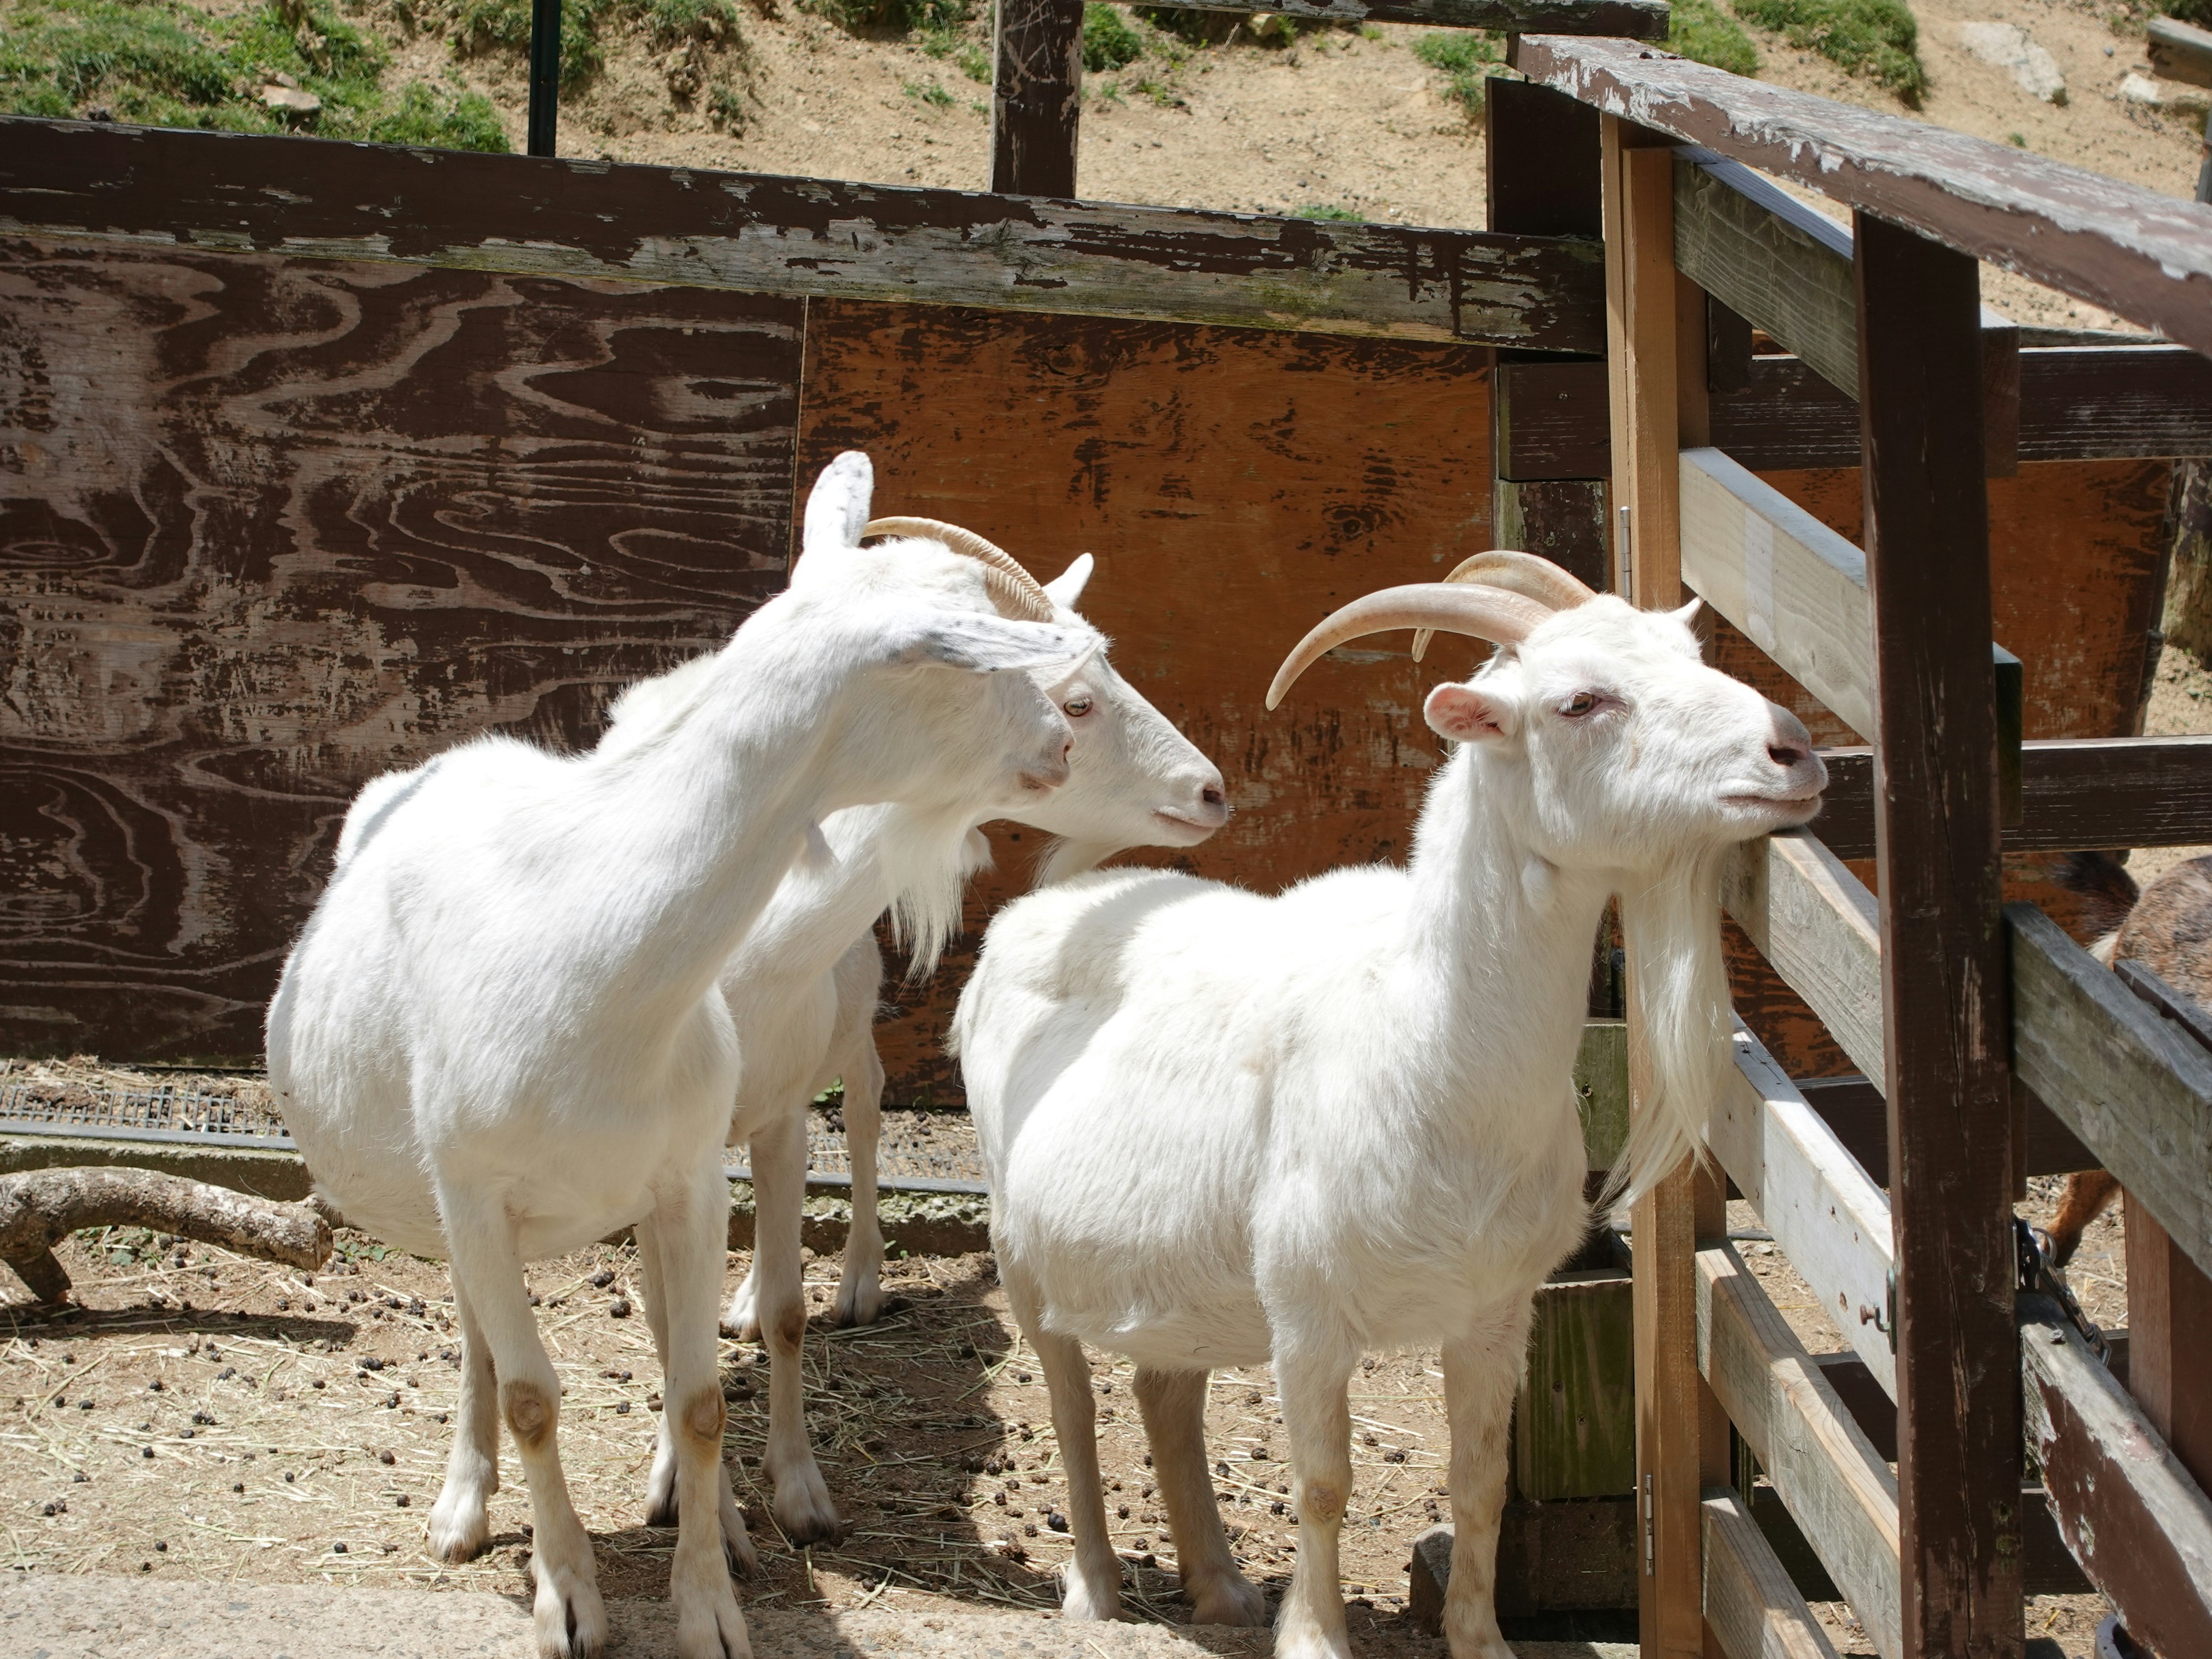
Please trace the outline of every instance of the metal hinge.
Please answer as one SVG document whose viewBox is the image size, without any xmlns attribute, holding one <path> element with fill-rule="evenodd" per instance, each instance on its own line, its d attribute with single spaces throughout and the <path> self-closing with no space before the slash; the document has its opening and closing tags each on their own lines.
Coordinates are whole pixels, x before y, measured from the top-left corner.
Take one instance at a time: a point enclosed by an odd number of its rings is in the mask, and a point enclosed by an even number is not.
<svg viewBox="0 0 2212 1659">
<path fill-rule="evenodd" d="M 2087 1318 L 2057 1269 L 2051 1263 L 2036 1233 L 2025 1219 L 2014 1217 L 2014 1226 L 2020 1291 L 2049 1297 L 2079 1331 L 2100 1361 L 2109 1363 L 2108 1346 L 2101 1329 Z"/>
</svg>

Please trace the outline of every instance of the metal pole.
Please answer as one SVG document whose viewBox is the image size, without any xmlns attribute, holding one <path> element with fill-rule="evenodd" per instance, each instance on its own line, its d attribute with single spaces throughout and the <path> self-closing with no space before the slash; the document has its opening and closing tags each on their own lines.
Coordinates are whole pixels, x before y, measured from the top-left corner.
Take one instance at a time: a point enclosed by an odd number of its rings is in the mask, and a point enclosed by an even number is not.
<svg viewBox="0 0 2212 1659">
<path fill-rule="evenodd" d="M 548 156 L 556 155 L 561 51 L 561 0 L 533 0 L 530 58 L 527 154 Z"/>
</svg>

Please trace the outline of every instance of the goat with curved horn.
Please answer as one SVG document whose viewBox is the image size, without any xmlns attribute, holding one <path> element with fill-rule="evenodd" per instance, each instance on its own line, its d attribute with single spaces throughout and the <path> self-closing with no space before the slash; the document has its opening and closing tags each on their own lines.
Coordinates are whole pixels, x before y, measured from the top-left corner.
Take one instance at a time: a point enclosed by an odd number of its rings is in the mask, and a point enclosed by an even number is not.
<svg viewBox="0 0 2212 1659">
<path fill-rule="evenodd" d="M 1555 611 L 1571 610 L 1595 596 L 1595 592 L 1557 564 L 1526 552 L 1501 549 L 1476 553 L 1461 562 L 1443 580 L 1447 583 L 1490 586 L 1524 595 Z M 1422 660 L 1436 630 L 1423 628 L 1415 632 L 1411 654 L 1416 662 Z"/>
<path fill-rule="evenodd" d="M 937 540 L 956 553 L 976 561 L 1002 580 L 994 581 L 987 573 L 987 587 L 1011 616 L 1022 620 L 1051 622 L 1057 615 L 1052 601 L 1029 571 L 1006 552 L 975 532 L 945 521 L 927 518 L 896 516 L 868 520 L 862 532 L 865 537 L 912 537 Z"/>
<path fill-rule="evenodd" d="M 1550 606 L 1522 594 L 1488 585 L 1413 584 L 1376 591 L 1339 608 L 1311 629 L 1286 658 L 1268 690 L 1266 707 L 1272 711 L 1305 669 L 1326 652 L 1350 640 L 1369 635 L 1409 628 L 1423 633 L 1440 629 L 1506 645 L 1516 644 L 1554 612 Z"/>
</svg>

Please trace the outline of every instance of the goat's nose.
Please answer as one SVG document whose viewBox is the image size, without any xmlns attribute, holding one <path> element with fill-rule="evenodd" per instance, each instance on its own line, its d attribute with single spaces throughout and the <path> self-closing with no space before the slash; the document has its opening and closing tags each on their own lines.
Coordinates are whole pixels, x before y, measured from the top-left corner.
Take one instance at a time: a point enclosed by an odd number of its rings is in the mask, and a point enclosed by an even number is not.
<svg viewBox="0 0 2212 1659">
<path fill-rule="evenodd" d="M 1810 734 L 1800 719 L 1790 710 L 1770 702 L 1771 732 L 1767 750 L 1770 758 L 1778 766 L 1788 769 L 1801 765 L 1811 757 L 1812 746 Z"/>
<path fill-rule="evenodd" d="M 1201 791 L 1201 799 L 1206 806 L 1224 809 L 1226 804 L 1224 793 L 1219 787 L 1208 786 Z"/>
<path fill-rule="evenodd" d="M 1810 751 L 1806 748 L 1773 742 L 1768 745 L 1767 751 L 1771 760 L 1778 766 L 1787 769 L 1795 766 L 1806 759 Z"/>
</svg>

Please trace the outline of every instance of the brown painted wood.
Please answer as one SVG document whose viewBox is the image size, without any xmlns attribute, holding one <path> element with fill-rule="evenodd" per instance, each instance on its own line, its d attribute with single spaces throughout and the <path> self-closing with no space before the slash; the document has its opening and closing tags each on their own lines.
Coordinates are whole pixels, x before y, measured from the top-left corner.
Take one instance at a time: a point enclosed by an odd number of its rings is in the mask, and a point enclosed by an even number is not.
<svg viewBox="0 0 2212 1659">
<path fill-rule="evenodd" d="M 112 1059 L 255 1057 L 277 968 L 321 888 L 346 803 L 362 781 L 488 730 L 567 746 L 589 741 L 619 687 L 719 642 L 782 580 L 790 535 L 802 302 L 681 289 L 216 252 L 64 246 L 15 240 L 0 255 L 0 449 L 17 459 L 0 497 L 0 610 L 9 640 L 9 696 L 0 702 L 0 889 L 12 896 L 0 945 L 0 1038 L 15 1052 L 99 1052 Z"/>
<path fill-rule="evenodd" d="M 1353 22 L 1364 20 L 1506 31 L 1536 30 L 1653 40 L 1665 39 L 1669 27 L 1663 0 L 1188 0 L 1186 9 L 1281 15 L 1320 21 Z"/>
<path fill-rule="evenodd" d="M 1113 639 L 1116 666 L 1222 768 L 1235 817 L 1212 840 L 1185 854 L 1130 855 L 1269 890 L 1344 864 L 1402 858 L 1440 747 L 1419 720 L 1426 690 L 1480 661 L 1480 647 L 1438 639 L 1422 667 L 1391 641 L 1380 656 L 1318 663 L 1274 715 L 1261 705 L 1267 682 L 1287 647 L 1328 610 L 1378 586 L 1438 578 L 1462 558 L 1492 546 L 1487 354 L 1479 348 L 819 301 L 811 304 L 799 471 L 804 477 L 846 447 L 871 453 L 882 501 L 974 527 L 1049 576 L 1085 550 L 1099 560 L 1082 608 Z M 878 1030 L 893 1102 L 958 1103 L 957 1075 L 941 1040 L 978 938 L 995 906 L 1027 888 L 1040 837 L 1002 824 L 991 829 L 997 867 L 979 879 L 944 971 L 923 987 L 888 987 L 896 1012 Z"/>
<path fill-rule="evenodd" d="M 1602 350 L 1601 253 L 1581 241 L 1346 224 L 680 169 L 0 118 L 0 231 L 94 236 L 114 242 L 277 250 L 300 256 L 672 283 L 767 294 L 923 301 L 1451 340 L 1576 351 Z"/>
<path fill-rule="evenodd" d="M 1607 419 L 1607 365 L 1601 360 L 1559 362 L 1500 361 L 1495 374 L 1497 476 L 1513 482 L 1606 478 L 1612 471 L 1610 432 Z"/>
<path fill-rule="evenodd" d="M 994 36 L 995 75 L 990 128 L 992 191 L 995 193 L 1073 198 L 1076 194 L 1082 71 L 1083 0 L 996 0 Z"/>
<path fill-rule="evenodd" d="M 2212 1653 L 2212 1505 L 2057 1306 L 2048 1297 L 2025 1294 L 2019 1298 L 2020 1350 L 2025 1370 L 2027 1423 L 2063 1538 L 2091 1580 L 2116 1605 L 2130 1632 L 2162 1656 Z M 2130 1375 L 2141 1360 L 2130 1333 Z"/>
<path fill-rule="evenodd" d="M 1600 116 L 1590 106 L 1547 88 L 1501 76 L 1487 79 L 1485 122 L 1486 224 L 1493 231 L 1551 236 L 1600 237 L 1603 230 Z"/>
<path fill-rule="evenodd" d="M 1768 85 L 1623 41 L 1522 34 L 1513 43 L 1512 64 L 1533 79 L 1571 94 L 1611 114 L 1706 147 L 1761 171 L 1795 179 L 1861 213 L 1871 213 L 2094 302 L 2199 350 L 2212 350 L 2212 210 L 2056 161 L 1905 118 Z"/>
<path fill-rule="evenodd" d="M 1496 486 L 1494 515 L 1498 546 L 1537 553 L 1559 565 L 1592 588 L 1604 592 L 1611 584 L 1608 488 L 1606 479 L 1558 480 L 1526 483 L 1499 480 Z"/>
<path fill-rule="evenodd" d="M 2018 1655 L 2023 1640 L 2019 1505 L 2022 1462 L 2014 1325 L 2010 1158 L 1989 1155 L 2011 1140 L 1996 771 L 1996 714 L 1988 650 L 1992 634 L 1975 262 L 1862 212 L 1855 223 L 1868 565 L 1875 617 L 1879 721 L 1875 782 L 1884 1024 L 1896 1252 L 1900 1520 L 1905 1659 Z"/>
<path fill-rule="evenodd" d="M 1890 1169 L 1887 1104 L 1877 1086 L 1862 1075 L 1802 1079 L 1797 1085 L 1806 1099 L 1874 1181 L 1886 1187 Z M 2095 1156 L 2039 1101 L 2027 1103 L 2026 1173 L 2033 1176 L 2101 1168 Z"/>
<path fill-rule="evenodd" d="M 2212 736 L 2031 741 L 2021 747 L 2024 822 L 2003 832 L 2002 843 L 2008 852 L 2128 847 L 2192 846 L 2212 842 Z M 1814 833 L 1842 858 L 1872 857 L 1874 844 L 1871 750 L 1853 748 L 1822 751 L 1829 769 L 1829 784 Z"/>
</svg>

